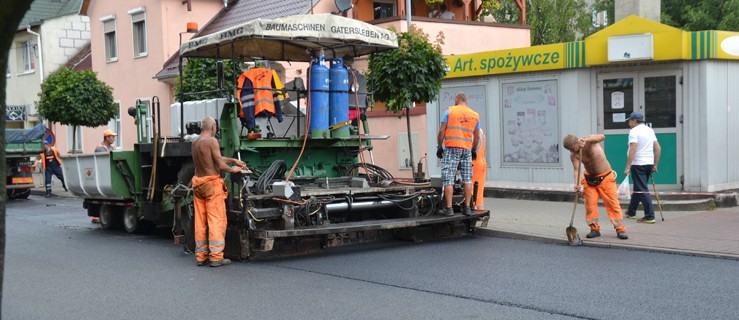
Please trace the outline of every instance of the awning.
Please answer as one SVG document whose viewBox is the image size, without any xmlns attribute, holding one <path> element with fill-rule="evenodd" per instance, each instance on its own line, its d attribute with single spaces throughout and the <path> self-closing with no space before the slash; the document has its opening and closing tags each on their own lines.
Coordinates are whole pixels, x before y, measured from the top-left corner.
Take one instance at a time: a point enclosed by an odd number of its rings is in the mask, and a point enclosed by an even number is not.
<svg viewBox="0 0 739 320">
<path fill-rule="evenodd" d="M 257 59 L 279 61 L 310 61 L 312 55 L 316 55 L 320 49 L 324 49 L 326 58 L 350 56 L 355 57 L 397 48 L 397 37 L 394 32 L 357 20 L 330 14 L 317 14 L 313 15 L 297 15 L 273 19 L 256 19 L 234 27 L 193 39 L 183 44 L 180 49 L 180 56 L 187 57 L 222 58 Z"/>
</svg>

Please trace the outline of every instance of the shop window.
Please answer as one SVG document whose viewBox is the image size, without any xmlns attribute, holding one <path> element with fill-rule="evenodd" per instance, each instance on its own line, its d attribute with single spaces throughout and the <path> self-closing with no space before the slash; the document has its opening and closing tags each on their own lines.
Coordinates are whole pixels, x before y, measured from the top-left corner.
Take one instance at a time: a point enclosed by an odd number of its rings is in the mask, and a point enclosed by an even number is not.
<svg viewBox="0 0 739 320">
<path fill-rule="evenodd" d="M 645 120 L 654 128 L 673 128 L 676 126 L 677 92 L 677 77 L 673 75 L 666 76 L 646 77 L 644 79 L 645 115 Z"/>
<path fill-rule="evenodd" d="M 396 15 L 396 10 L 395 6 L 396 2 L 393 0 L 375 0 L 373 3 L 374 19 L 378 19 L 391 17 Z"/>
<path fill-rule="evenodd" d="M 559 93 L 558 80 L 544 80 L 540 81 L 511 82 L 502 84 L 502 126 L 503 126 L 501 147 L 503 155 L 503 161 L 504 165 L 545 166 L 558 166 L 560 162 L 560 155 L 559 146 L 561 134 L 559 124 Z"/>
<path fill-rule="evenodd" d="M 604 128 L 608 130 L 613 129 L 629 129 L 628 125 L 625 123 L 625 119 L 631 112 L 635 111 L 634 106 L 634 78 L 630 77 L 623 77 L 625 78 L 607 79 L 603 80 Z"/>
<path fill-rule="evenodd" d="M 129 11 L 132 21 L 133 46 L 134 50 L 134 57 L 141 57 L 147 55 L 147 44 L 146 25 L 145 12 L 142 6 L 136 9 Z"/>
</svg>

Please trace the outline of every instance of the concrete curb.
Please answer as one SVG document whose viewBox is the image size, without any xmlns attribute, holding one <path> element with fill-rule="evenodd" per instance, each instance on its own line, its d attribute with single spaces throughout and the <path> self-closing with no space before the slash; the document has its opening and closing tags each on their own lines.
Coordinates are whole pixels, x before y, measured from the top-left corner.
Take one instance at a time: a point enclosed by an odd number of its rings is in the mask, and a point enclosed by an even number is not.
<svg viewBox="0 0 739 320">
<path fill-rule="evenodd" d="M 484 197 L 500 198 L 520 200 L 550 201 L 563 202 L 570 202 L 574 201 L 574 192 L 559 190 L 531 189 L 502 188 L 498 187 L 486 187 L 484 193 Z M 661 199 L 662 207 L 664 211 L 703 211 L 712 210 L 718 207 L 731 207 L 739 205 L 739 194 L 735 193 L 717 194 L 713 196 L 702 196 L 697 198 L 681 200 L 670 199 L 668 200 Z M 630 202 L 621 200 L 621 206 L 624 210 L 628 208 Z M 656 199 L 652 199 L 656 210 L 658 210 Z M 602 206 L 602 202 L 598 205 Z M 640 205 L 640 210 L 643 210 Z"/>
<path fill-rule="evenodd" d="M 697 251 L 659 247 L 649 247 L 641 245 L 617 244 L 612 243 L 592 242 L 583 239 L 583 246 L 603 248 L 615 248 L 651 252 L 701 257 L 734 260 L 739 260 L 739 255 Z M 556 238 L 545 236 L 513 232 L 501 230 L 482 228 L 479 227 L 475 229 L 475 234 L 481 236 L 501 238 L 523 240 L 535 241 L 552 244 L 568 245 L 568 241 L 564 237 L 564 226 L 563 229 L 563 238 Z"/>
</svg>

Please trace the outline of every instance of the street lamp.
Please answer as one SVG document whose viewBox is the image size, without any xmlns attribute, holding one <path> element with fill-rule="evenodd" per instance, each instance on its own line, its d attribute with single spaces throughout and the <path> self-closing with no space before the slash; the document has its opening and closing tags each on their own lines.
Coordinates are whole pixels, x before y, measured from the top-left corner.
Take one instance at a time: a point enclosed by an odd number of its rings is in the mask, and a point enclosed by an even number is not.
<svg viewBox="0 0 739 320">
<path fill-rule="evenodd" d="M 183 59 L 179 52 L 181 48 L 182 44 L 182 35 L 186 33 L 198 33 L 198 26 L 196 22 L 187 22 L 186 27 L 186 32 L 179 32 L 179 44 L 178 51 L 179 61 L 178 68 L 180 79 L 180 138 L 184 138 L 185 127 L 184 126 L 184 101 L 183 78 L 182 76 L 183 72 L 182 64 L 183 66 Z"/>
</svg>

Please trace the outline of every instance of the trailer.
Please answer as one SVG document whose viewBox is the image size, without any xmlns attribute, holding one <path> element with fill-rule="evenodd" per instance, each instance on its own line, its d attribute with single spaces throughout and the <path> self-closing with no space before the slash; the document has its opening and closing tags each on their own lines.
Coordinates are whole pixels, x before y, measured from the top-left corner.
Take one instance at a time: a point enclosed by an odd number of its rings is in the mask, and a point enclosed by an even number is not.
<svg viewBox="0 0 739 320">
<path fill-rule="evenodd" d="M 8 199 L 26 199 L 30 194 L 31 190 L 35 185 L 33 174 L 36 168 L 32 158 L 40 155 L 43 151 L 43 138 L 46 132 L 46 129 L 43 124 L 39 124 L 31 129 L 6 129 L 5 133 L 6 171 L 6 182 Z"/>
<path fill-rule="evenodd" d="M 332 247 L 396 238 L 419 241 L 473 234 L 477 221 L 487 222 L 489 211 L 475 211 L 469 216 L 461 215 L 462 186 L 455 187 L 455 216 L 437 215 L 441 200 L 441 185 L 434 185 L 428 180 L 403 180 L 394 178 L 362 155 L 373 150 L 372 140 L 388 138 L 386 134 L 370 134 L 368 122 L 363 109 L 355 121 L 341 121 L 327 128 L 316 129 L 308 118 L 322 116 L 308 104 L 305 114 L 301 113 L 300 101 L 313 99 L 310 82 L 306 88 L 296 85 L 287 92 L 298 104 L 295 117 L 304 126 L 292 126 L 284 132 L 275 132 L 277 126 L 269 126 L 268 133 L 246 126 L 234 94 L 215 87 L 214 92 L 224 93 L 224 97 L 209 115 L 217 119 L 222 155 L 245 161 L 251 171 L 224 175 L 229 191 L 226 201 L 227 223 L 225 254 L 228 258 L 243 260 L 265 257 L 290 256 L 322 251 Z M 191 154 L 192 140 L 199 133 L 198 122 L 184 122 L 193 106 L 184 100 L 184 93 L 180 98 L 179 120 L 179 136 L 161 137 L 159 99 L 154 99 L 150 116 L 147 106 L 139 104 L 128 111 L 136 120 L 140 139 L 132 151 L 115 151 L 103 154 L 65 156 L 64 167 L 70 192 L 82 196 L 89 216 L 100 216 L 102 228 L 111 229 L 120 225 L 128 232 L 140 232 L 156 225 L 171 227 L 176 241 L 190 251 L 194 249 L 193 208 L 190 181 L 194 173 Z M 333 15 L 294 16 L 271 20 L 255 20 L 236 27 L 193 39 L 183 44 L 180 51 L 180 64 L 184 58 L 247 59 L 257 58 L 274 61 L 312 61 L 315 69 L 320 57 L 329 58 L 365 55 L 398 48 L 395 33 L 362 22 Z M 154 120 L 149 125 L 146 120 L 149 116 Z M 341 129 L 343 134 L 332 134 Z"/>
</svg>

